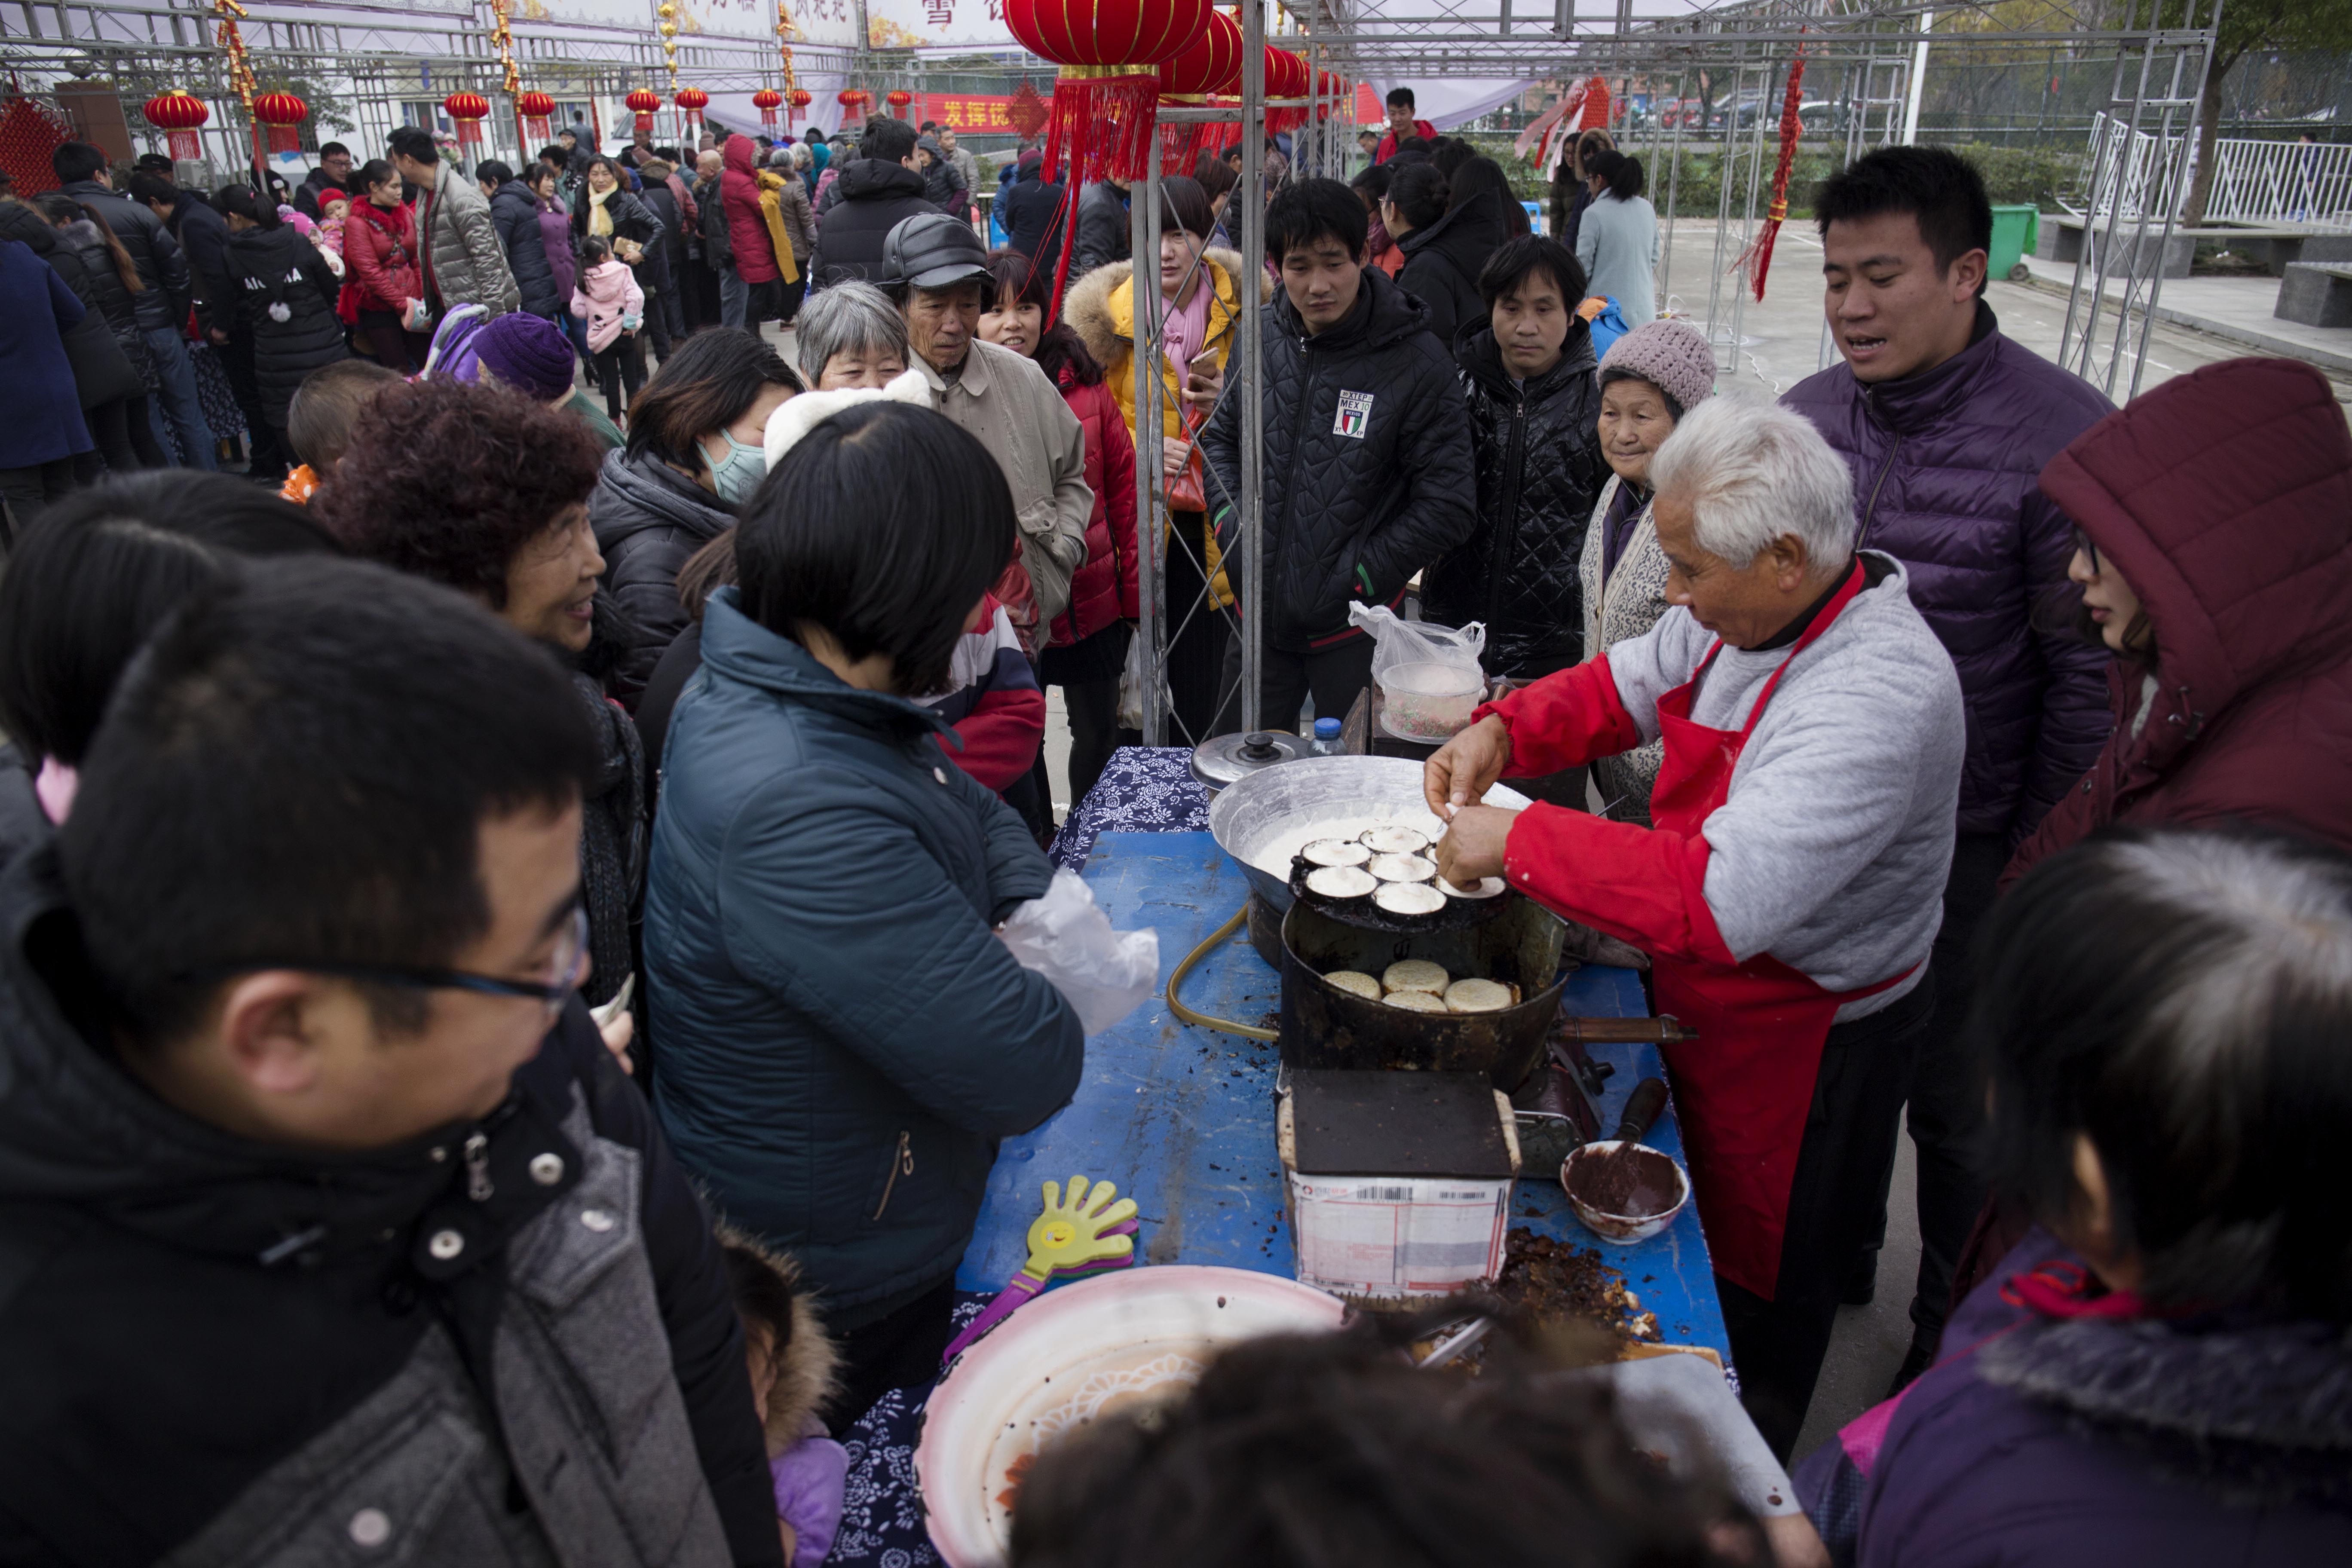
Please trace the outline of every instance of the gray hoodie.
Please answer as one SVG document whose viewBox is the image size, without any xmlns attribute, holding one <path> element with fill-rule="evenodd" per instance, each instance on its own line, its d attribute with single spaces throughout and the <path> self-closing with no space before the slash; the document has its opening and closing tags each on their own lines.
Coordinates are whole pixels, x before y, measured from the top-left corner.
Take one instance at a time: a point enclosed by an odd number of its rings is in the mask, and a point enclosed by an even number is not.
<svg viewBox="0 0 2352 1568">
<path fill-rule="evenodd" d="M 1691 705 L 1694 722 L 1738 731 L 1775 668 L 1789 666 L 1734 769 L 1728 797 L 1703 824 L 1709 848 L 1703 895 L 1725 943 L 1740 960 L 1766 952 L 1832 991 L 1860 989 L 1924 963 L 1938 927 L 1952 846 L 1966 728 L 1959 683 L 1948 655 L 1909 601 L 1904 569 L 1891 558 L 1864 551 L 1891 571 L 1856 596 L 1821 637 L 1801 651 L 1721 649 Z M 1717 639 L 1678 605 L 1643 635 L 1607 649 L 1619 696 L 1646 742 L 1659 735 L 1658 699 L 1690 679 Z M 1916 984 L 1914 978 L 1840 1008 L 1840 1022 L 1878 1011 Z"/>
</svg>

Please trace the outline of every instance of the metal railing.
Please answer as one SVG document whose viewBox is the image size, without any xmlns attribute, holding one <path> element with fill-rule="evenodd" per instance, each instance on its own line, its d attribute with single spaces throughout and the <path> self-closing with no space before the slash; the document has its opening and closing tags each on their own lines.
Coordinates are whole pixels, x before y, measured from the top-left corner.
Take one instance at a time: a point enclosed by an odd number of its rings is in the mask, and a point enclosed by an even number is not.
<svg viewBox="0 0 2352 1568">
<path fill-rule="evenodd" d="M 2204 215 L 2206 221 L 2308 224 L 2319 227 L 2352 230 L 2352 145 L 2227 138 L 2217 140 L 2213 178 Z M 2126 172 L 2111 187 L 2115 199 L 2099 201 L 2098 213 L 2104 216 L 2119 205 L 2126 219 L 2139 216 L 2137 204 L 2143 193 L 2164 192 L 2184 205 L 2194 173 L 2195 149 L 2189 138 L 2130 131 L 2124 121 L 2102 112 L 2094 117 L 2090 137 L 2090 165 L 2095 168 L 2120 161 Z M 2180 216 L 2177 207 L 2173 212 L 2151 211 L 2152 219 Z"/>
</svg>

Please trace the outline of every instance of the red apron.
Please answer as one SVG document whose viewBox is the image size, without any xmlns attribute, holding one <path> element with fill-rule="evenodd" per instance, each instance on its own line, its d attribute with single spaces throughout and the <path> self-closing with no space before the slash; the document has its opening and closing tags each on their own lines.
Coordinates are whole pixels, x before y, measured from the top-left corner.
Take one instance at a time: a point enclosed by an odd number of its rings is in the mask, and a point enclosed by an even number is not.
<svg viewBox="0 0 2352 1568">
<path fill-rule="evenodd" d="M 1769 1301 L 1775 1294 L 1790 1197 L 1827 1033 L 1841 1005 L 1892 987 L 1903 974 L 1853 992 L 1832 993 L 1766 953 L 1734 965 L 1653 954 L 1655 1007 L 1696 1031 L 1696 1040 L 1662 1047 L 1673 1077 L 1674 1101 L 1715 1272 Z M 1864 585 L 1858 566 L 1768 679 L 1739 731 L 1696 724 L 1688 716 L 1696 689 L 1723 646 L 1718 638 L 1689 681 L 1658 700 L 1664 758 L 1652 796 L 1651 821 L 1656 829 L 1693 837 L 1726 800 L 1738 759 L 1790 660 L 1823 634 Z"/>
</svg>

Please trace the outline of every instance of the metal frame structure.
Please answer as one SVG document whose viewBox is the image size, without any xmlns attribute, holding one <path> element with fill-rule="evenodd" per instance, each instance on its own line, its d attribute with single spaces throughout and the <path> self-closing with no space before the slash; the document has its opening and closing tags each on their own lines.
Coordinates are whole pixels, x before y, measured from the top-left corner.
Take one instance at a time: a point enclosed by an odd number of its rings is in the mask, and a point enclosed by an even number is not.
<svg viewBox="0 0 2352 1568">
<path fill-rule="evenodd" d="M 2099 237 L 2077 268 L 2060 352 L 2065 368 L 2114 392 L 2126 354 L 2136 392 L 2162 283 L 2160 261 L 2189 171 L 2186 155 L 2147 156 L 2141 144 L 2189 148 L 2221 0 L 2185 0 L 2192 26 L 1931 32 L 1937 8 L 1916 0 L 1688 0 L 1685 15 L 1637 19 L 1664 0 L 1615 0 L 1613 14 L 1583 17 L 1570 0 L 1285 0 L 1295 31 L 1279 41 L 1306 56 L 1316 97 L 1269 105 L 1262 70 L 1267 9 L 1243 4 L 1244 81 L 1234 108 L 1161 110 L 1162 123 L 1239 121 L 1244 168 L 1237 199 L 1242 322 L 1220 397 L 1244 396 L 1238 495 L 1210 494 L 1211 510 L 1234 512 L 1223 567 L 1244 606 L 1261 601 L 1263 443 L 1259 315 L 1264 296 L 1263 153 L 1269 108 L 1307 110 L 1294 139 L 1296 173 L 1345 176 L 1354 130 L 1321 73 L 1355 80 L 1601 77 L 1620 93 L 1637 78 L 1656 88 L 1671 78 L 1680 109 L 1697 73 L 1727 86 L 1719 131 L 1654 122 L 1627 144 L 1665 160 L 1669 216 L 1678 196 L 1685 151 L 1712 153 L 1720 176 L 1706 321 L 1722 371 L 1737 368 L 1748 290 L 1730 270 L 1760 224 L 1776 84 L 1801 47 L 1810 79 L 1835 85 L 1847 158 L 1900 138 L 1916 114 L 1917 80 L 1931 45 L 2025 46 L 2116 60 L 2105 120 L 2085 177 Z M 1260 714 L 1258 620 L 1218 605 L 1202 550 L 1200 596 L 1187 606 L 1167 602 L 1167 551 L 1201 545 L 1172 531 L 1158 453 L 1164 333 L 1152 281 L 1160 233 L 1158 174 L 1130 201 L 1130 246 L 1143 264 L 1136 305 L 1137 500 L 1147 743 L 1205 739 L 1169 733 L 1168 647 L 1195 616 L 1223 616 L 1242 642 L 1238 712 L 1244 729 L 1292 717 Z M 462 13 L 406 11 L 385 0 L 362 0 L 306 21 L 257 0 L 244 30 L 257 56 L 284 49 L 326 60 L 396 103 L 394 76 L 428 71 L 433 91 L 494 86 L 486 0 Z M 221 68 L 202 0 L 0 0 L 0 52 L 34 74 L 82 75 L 173 58 L 192 83 L 218 79 Z M 528 75 L 607 90 L 654 80 L 663 63 L 652 30 L 549 26 L 517 17 L 512 30 Z M 745 89 L 774 79 L 775 48 L 757 41 L 688 37 L 680 52 L 680 77 L 708 89 Z M 810 71 L 879 80 L 905 64 L 862 50 L 794 46 Z M 1661 266 L 1672 267 L 1675 225 L 1668 222 Z M 514 129 L 492 116 L 494 145 Z M 1832 346 L 1825 326 L 1819 360 L 1826 365 Z"/>
</svg>

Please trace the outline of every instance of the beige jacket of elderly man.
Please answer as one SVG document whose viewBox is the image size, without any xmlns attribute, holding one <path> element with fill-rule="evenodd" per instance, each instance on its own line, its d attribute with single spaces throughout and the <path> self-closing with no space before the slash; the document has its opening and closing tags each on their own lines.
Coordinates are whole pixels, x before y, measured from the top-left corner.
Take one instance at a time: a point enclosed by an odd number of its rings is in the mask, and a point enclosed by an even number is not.
<svg viewBox="0 0 2352 1568">
<path fill-rule="evenodd" d="M 1072 576 L 1087 557 L 1086 531 L 1093 510 L 1094 495 L 1086 479 L 1084 430 L 1055 386 L 1033 361 L 1017 352 L 975 339 L 951 378 L 918 355 L 913 362 L 928 382 L 934 407 L 976 437 L 995 456 L 1012 491 L 1021 538 L 1021 554 L 996 588 L 1025 647 L 1034 654 L 1047 646 L 1051 625 L 1069 605 Z"/>
</svg>

